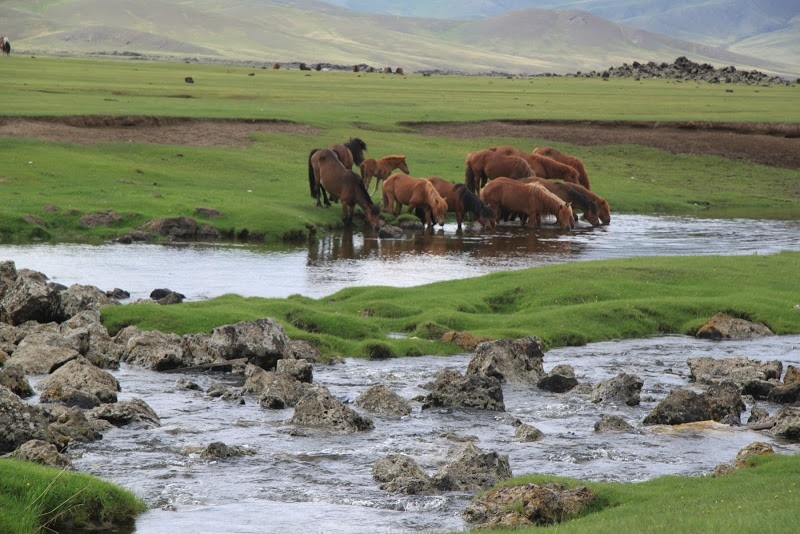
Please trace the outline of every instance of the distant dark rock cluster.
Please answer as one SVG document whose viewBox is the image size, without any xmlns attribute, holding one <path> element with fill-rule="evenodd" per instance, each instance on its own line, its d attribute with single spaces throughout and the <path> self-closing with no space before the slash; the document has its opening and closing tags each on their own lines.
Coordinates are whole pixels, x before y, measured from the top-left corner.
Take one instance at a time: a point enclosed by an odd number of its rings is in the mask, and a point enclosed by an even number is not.
<svg viewBox="0 0 800 534">
<path fill-rule="evenodd" d="M 621 66 L 608 68 L 599 75 L 603 78 L 633 78 L 637 79 L 650 78 L 661 78 L 687 81 L 728 84 L 732 83 L 755 84 L 759 85 L 790 84 L 791 82 L 778 76 L 773 76 L 754 70 L 748 71 L 738 70 L 733 66 L 717 68 L 707 63 L 700 64 L 681 56 L 672 63 L 657 63 L 652 61 L 645 63 L 635 61 L 631 64 L 625 63 Z"/>
</svg>

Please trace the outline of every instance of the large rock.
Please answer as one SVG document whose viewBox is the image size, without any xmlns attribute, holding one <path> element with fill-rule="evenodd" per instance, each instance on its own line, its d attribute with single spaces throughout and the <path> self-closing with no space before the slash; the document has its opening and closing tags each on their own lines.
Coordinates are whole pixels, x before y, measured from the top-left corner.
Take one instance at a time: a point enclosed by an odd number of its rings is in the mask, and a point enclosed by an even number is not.
<svg viewBox="0 0 800 534">
<path fill-rule="evenodd" d="M 414 494 L 424 494 L 433 492 L 437 489 L 434 481 L 413 459 L 406 455 L 400 454 L 393 454 L 375 462 L 372 467 L 372 477 L 379 482 L 379 489 L 396 493 Z"/>
<path fill-rule="evenodd" d="M 774 335 L 766 326 L 761 323 L 735 318 L 722 313 L 717 313 L 708 322 L 700 327 L 696 333 L 696 337 L 706 339 L 723 340 L 742 340 Z"/>
<path fill-rule="evenodd" d="M 107 329 L 102 323 L 100 311 L 91 309 L 79 312 L 59 325 L 58 330 L 64 337 L 70 340 L 74 339 L 81 340 L 82 344 L 79 352 L 95 365 L 105 369 L 119 369 L 119 354 L 115 349 L 114 342 Z"/>
<path fill-rule="evenodd" d="M 248 363 L 270 370 L 275 370 L 279 359 L 283 358 L 288 351 L 289 341 L 281 325 L 271 318 L 263 318 L 253 321 L 245 321 L 230 325 L 221 326 L 213 329 L 205 343 L 207 352 L 215 359 L 222 360 L 246 359 Z"/>
<path fill-rule="evenodd" d="M 54 368 L 78 357 L 80 353 L 76 349 L 73 341 L 54 331 L 39 331 L 26 335 L 5 365 L 19 365 L 25 374 L 47 374 Z"/>
<path fill-rule="evenodd" d="M 373 421 L 353 410 L 331 395 L 327 388 L 320 386 L 311 386 L 297 404 L 290 423 L 301 426 L 319 428 L 346 433 L 352 433 L 373 429 Z"/>
<path fill-rule="evenodd" d="M 621 373 L 616 376 L 609 379 L 598 382 L 594 387 L 592 391 L 591 398 L 592 402 L 599 403 L 621 403 L 630 406 L 636 406 L 640 404 L 640 395 L 643 385 L 642 379 L 635 375 L 625 373 Z"/>
<path fill-rule="evenodd" d="M 151 428 L 160 426 L 160 419 L 156 413 L 146 402 L 137 398 L 129 401 L 123 401 L 111 404 L 104 404 L 89 411 L 88 416 L 95 419 L 101 419 L 106 421 L 117 427 L 132 425 L 138 428 Z"/>
<path fill-rule="evenodd" d="M 412 409 L 409 402 L 386 386 L 382 384 L 378 384 L 370 387 L 359 395 L 355 402 L 356 405 L 366 410 L 387 416 L 396 417 L 402 417 L 411 413 Z"/>
<path fill-rule="evenodd" d="M 117 401 L 117 392 L 121 390 L 120 385 L 116 378 L 107 371 L 95 366 L 84 357 L 81 356 L 65 364 L 37 384 L 37 389 L 41 391 L 40 401 L 47 403 L 59 403 L 69 406 L 78 406 L 84 408 L 91 408 L 104 403 L 112 403 Z"/>
<path fill-rule="evenodd" d="M 157 371 L 164 371 L 188 366 L 184 359 L 183 339 L 175 334 L 167 334 L 157 331 L 143 331 L 134 326 L 129 326 L 120 331 L 113 339 L 119 348 L 120 359 L 125 362 L 133 364 Z"/>
<path fill-rule="evenodd" d="M 578 385 L 578 381 L 575 376 L 574 368 L 570 365 L 566 364 L 556 366 L 544 376 L 537 381 L 537 387 L 546 391 L 557 393 L 564 393 L 570 391 Z"/>
<path fill-rule="evenodd" d="M 542 344 L 538 338 L 532 336 L 511 340 L 486 341 L 478 344 L 466 372 L 466 376 L 477 375 L 495 377 L 501 382 L 535 385 L 544 374 Z"/>
<path fill-rule="evenodd" d="M 67 455 L 61 453 L 54 444 L 43 440 L 33 439 L 23 444 L 12 453 L 7 456 L 17 460 L 33 462 L 51 467 L 71 469 L 72 467 L 71 461 Z"/>
<path fill-rule="evenodd" d="M 480 528 L 493 528 L 516 529 L 532 525 L 545 526 L 568 521 L 578 516 L 592 504 L 596 497 L 592 491 L 584 486 L 569 489 L 566 485 L 555 483 L 541 485 L 531 484 L 495 488 L 481 494 L 472 500 L 464 511 L 463 516 L 466 521 Z"/>
<path fill-rule="evenodd" d="M 297 380 L 291 373 L 286 373 L 267 371 L 260 367 L 253 365 L 247 365 L 245 372 L 246 378 L 242 392 L 258 396 L 262 406 L 273 408 L 282 408 L 286 406 L 295 407 L 311 385 Z"/>
<path fill-rule="evenodd" d="M 764 362 L 750 359 L 740 356 L 731 358 L 719 359 L 708 357 L 691 358 L 687 360 L 690 371 L 690 380 L 702 384 L 716 384 L 726 381 L 735 383 L 745 389 L 751 382 L 758 381 L 778 380 L 782 373 L 782 363 L 776 360 Z"/>
<path fill-rule="evenodd" d="M 445 491 L 474 491 L 487 488 L 512 477 L 512 473 L 507 455 L 501 455 L 495 452 L 485 452 L 469 441 L 455 449 L 449 457 L 449 461 L 432 476 L 438 488 Z"/>
<path fill-rule="evenodd" d="M 13 262 L 4 262 L 3 275 L 0 279 L 9 284 L 3 288 L 0 300 L 0 321 L 14 325 L 18 325 L 31 320 L 41 323 L 60 322 L 65 318 L 61 309 L 60 287 L 48 282 L 48 278 L 40 272 L 24 269 L 17 271 L 13 266 Z M 7 280 L 13 276 L 13 280 Z"/>
<path fill-rule="evenodd" d="M 772 416 L 768 420 L 773 426 L 768 431 L 774 435 L 791 441 L 800 442 L 800 406 L 783 406 Z"/>
<path fill-rule="evenodd" d="M 729 383 L 723 383 L 709 387 L 708 391 L 699 393 L 683 388 L 675 388 L 644 418 L 643 423 L 647 425 L 658 424 L 676 425 L 700 421 L 712 420 L 732 424 L 738 424 L 745 406 L 741 398 L 741 392 L 735 384 Z"/>
<path fill-rule="evenodd" d="M 502 388 L 500 380 L 494 376 L 475 374 L 462 376 L 457 370 L 447 368 L 441 370 L 437 373 L 433 382 L 424 386 L 432 391 L 422 399 L 422 409 L 437 407 L 464 407 L 500 411 L 505 411 Z"/>
<path fill-rule="evenodd" d="M 21 367 L 17 365 L 5 365 L 0 368 L 0 387 L 6 387 L 21 398 L 26 398 L 34 395 L 34 391 L 27 379 Z"/>
<path fill-rule="evenodd" d="M 37 439 L 52 443 L 60 450 L 66 446 L 69 441 L 62 437 L 54 435 L 48 427 L 55 419 L 48 411 L 40 407 L 28 404 L 5 387 L 0 387 L 0 453 L 11 452 L 27 441 Z"/>
<path fill-rule="evenodd" d="M 107 296 L 105 292 L 94 286 L 88 285 L 73 284 L 65 290 L 61 291 L 60 295 L 61 315 L 66 318 L 73 317 L 81 312 L 90 310 L 99 311 L 101 307 L 111 305 L 117 305 L 120 303 Z"/>
</svg>

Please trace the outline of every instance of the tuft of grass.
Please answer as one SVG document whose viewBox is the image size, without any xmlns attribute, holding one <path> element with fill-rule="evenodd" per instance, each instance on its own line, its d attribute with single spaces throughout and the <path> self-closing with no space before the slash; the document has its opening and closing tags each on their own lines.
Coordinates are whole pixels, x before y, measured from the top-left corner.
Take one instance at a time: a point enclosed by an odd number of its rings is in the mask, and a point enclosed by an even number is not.
<svg viewBox="0 0 800 534">
<path fill-rule="evenodd" d="M 104 529 L 132 524 L 136 516 L 146 510 L 144 502 L 129 491 L 90 475 L 65 471 L 29 462 L 0 458 L 0 532 L 11 534 L 28 534 L 36 532 L 97 528 Z"/>
<path fill-rule="evenodd" d="M 328 355 L 369 356 L 364 346 L 387 347 L 392 354 L 455 354 L 464 350 L 440 339 L 446 331 L 469 332 L 477 337 L 508 338 L 536 335 L 549 347 L 582 345 L 594 341 L 637 338 L 667 334 L 691 334 L 717 312 L 762 322 L 777 334 L 800 333 L 800 316 L 797 297 L 786 289 L 800 286 L 800 252 L 785 252 L 773 255 L 670 257 L 651 257 L 582 262 L 491 274 L 474 279 L 448 281 L 407 288 L 396 288 L 376 286 L 348 288 L 324 298 L 269 299 L 228 295 L 210 300 L 170 306 L 139 304 L 103 308 L 102 320 L 112 334 L 127 325 L 182 334 L 204 332 L 224 324 L 270 316 L 282 323 L 289 337 L 308 340 Z M 372 313 L 389 303 L 385 313 Z"/>
</svg>

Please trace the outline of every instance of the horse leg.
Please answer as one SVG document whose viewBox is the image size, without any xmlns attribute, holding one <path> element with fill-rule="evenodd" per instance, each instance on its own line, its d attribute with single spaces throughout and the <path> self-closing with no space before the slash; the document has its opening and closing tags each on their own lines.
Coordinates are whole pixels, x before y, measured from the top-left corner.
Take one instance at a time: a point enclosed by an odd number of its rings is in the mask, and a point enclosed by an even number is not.
<svg viewBox="0 0 800 534">
<path fill-rule="evenodd" d="M 346 227 L 350 227 L 352 224 L 352 220 L 353 216 L 354 206 L 348 203 L 349 202 L 342 201 L 343 215 L 343 220 Z"/>
</svg>

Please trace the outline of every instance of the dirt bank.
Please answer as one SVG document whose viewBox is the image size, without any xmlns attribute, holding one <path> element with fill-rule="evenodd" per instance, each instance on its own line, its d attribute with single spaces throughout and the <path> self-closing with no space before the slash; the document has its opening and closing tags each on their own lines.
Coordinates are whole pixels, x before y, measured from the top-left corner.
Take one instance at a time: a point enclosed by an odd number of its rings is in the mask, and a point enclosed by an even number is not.
<svg viewBox="0 0 800 534">
<path fill-rule="evenodd" d="M 477 138 L 489 136 L 507 136 L 548 140 L 586 146 L 610 144 L 640 144 L 676 153 L 709 154 L 732 159 L 741 159 L 772 166 L 800 169 L 800 124 L 682 122 L 666 123 L 639 121 L 519 121 L 497 120 L 472 123 L 410 123 L 404 124 L 424 135 L 464 138 Z M 198 120 L 181 118 L 148 116 L 118 117 L 92 115 L 33 118 L 23 117 L 0 117 L 0 136 L 30 137 L 53 141 L 85 144 L 122 141 L 199 146 L 241 146 L 249 143 L 254 132 L 282 132 L 316 135 L 320 131 L 310 126 L 286 121 L 264 120 Z"/>
</svg>

